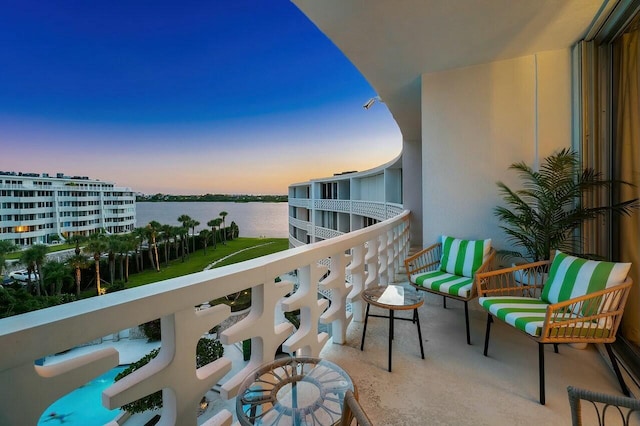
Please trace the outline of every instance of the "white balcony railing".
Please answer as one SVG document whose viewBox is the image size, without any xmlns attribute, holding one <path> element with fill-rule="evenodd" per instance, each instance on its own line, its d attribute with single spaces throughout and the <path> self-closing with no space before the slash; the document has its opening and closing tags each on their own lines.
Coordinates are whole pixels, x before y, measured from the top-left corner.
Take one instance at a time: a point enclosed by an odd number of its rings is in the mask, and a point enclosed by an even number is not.
<svg viewBox="0 0 640 426">
<path fill-rule="evenodd" d="M 405 212 L 381 223 L 328 240 L 228 266 L 50 308 L 0 320 L 0 424 L 36 424 L 41 414 L 52 402 L 117 365 L 120 357 L 115 349 L 101 349 L 90 354 L 47 366 L 34 366 L 34 360 L 161 317 L 162 340 L 160 354 L 146 366 L 114 384 L 103 393 L 103 405 L 112 409 L 163 388 L 162 424 L 197 425 L 196 408 L 202 396 L 231 370 L 232 360 L 224 357 L 199 369 L 195 369 L 195 347 L 201 335 L 230 316 L 230 308 L 224 304 L 198 311 L 194 307 L 204 302 L 252 288 L 252 304 L 248 316 L 221 333 L 220 339 L 225 345 L 252 339 L 251 359 L 243 369 L 221 385 L 221 397 L 234 398 L 242 380 L 249 372 L 265 362 L 273 360 L 277 349 L 282 344 L 284 351 L 317 357 L 330 336 L 318 331 L 318 323 L 331 324 L 333 343 L 341 344 L 345 342 L 347 328 L 352 320 L 362 321 L 365 308 L 360 296 L 365 288 L 390 282 L 409 249 L 409 211 Z M 296 331 L 290 323 L 276 323 L 275 311 L 279 309 L 286 311 L 301 310 L 301 325 Z M 208 421 L 206 425 L 231 424 L 231 412 L 224 410 Z M 275 278 L 297 269 L 299 282 L 295 290 L 291 282 L 274 282 Z M 318 299 L 317 290 L 331 290 L 331 303 Z M 324 259 L 329 259 L 328 268 L 320 265 Z M 328 269 L 330 273 L 325 280 L 319 281 Z"/>
</svg>

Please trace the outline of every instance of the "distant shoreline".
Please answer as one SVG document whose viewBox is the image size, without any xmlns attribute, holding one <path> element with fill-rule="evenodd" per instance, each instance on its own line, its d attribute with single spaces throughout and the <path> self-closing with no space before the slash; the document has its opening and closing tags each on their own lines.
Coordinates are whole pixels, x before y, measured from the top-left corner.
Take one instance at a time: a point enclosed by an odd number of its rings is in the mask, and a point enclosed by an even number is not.
<svg viewBox="0 0 640 426">
<path fill-rule="evenodd" d="M 136 196 L 136 202 L 235 202 L 239 203 L 256 202 L 267 202 L 271 203 L 276 202 L 288 202 L 288 195 L 237 195 L 217 194 L 195 195 L 178 195 L 156 194 L 154 195 L 140 195 Z"/>
</svg>

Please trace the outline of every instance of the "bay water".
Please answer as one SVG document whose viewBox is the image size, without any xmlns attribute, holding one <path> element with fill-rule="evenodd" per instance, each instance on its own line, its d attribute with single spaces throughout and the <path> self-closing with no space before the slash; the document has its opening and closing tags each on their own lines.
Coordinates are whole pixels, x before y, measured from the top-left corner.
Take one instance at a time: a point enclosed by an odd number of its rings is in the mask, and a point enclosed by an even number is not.
<svg viewBox="0 0 640 426">
<path fill-rule="evenodd" d="M 226 211 L 228 214 L 225 219 L 226 227 L 230 226 L 232 221 L 238 225 L 240 237 L 261 237 L 288 238 L 288 203 L 275 203 L 252 202 L 246 203 L 224 202 L 136 202 L 136 227 L 142 227 L 154 220 L 160 223 L 179 227 L 178 217 L 184 214 L 201 223 L 195 229 L 196 233 L 203 229 L 212 229 L 207 226 L 207 222 L 218 217 L 220 212 Z"/>
</svg>

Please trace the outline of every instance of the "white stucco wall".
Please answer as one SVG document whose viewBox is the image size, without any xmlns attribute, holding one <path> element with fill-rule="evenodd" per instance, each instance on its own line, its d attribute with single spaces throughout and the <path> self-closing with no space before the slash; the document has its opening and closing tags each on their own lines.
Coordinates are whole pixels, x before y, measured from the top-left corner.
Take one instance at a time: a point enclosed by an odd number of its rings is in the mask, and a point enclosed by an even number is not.
<svg viewBox="0 0 640 426">
<path fill-rule="evenodd" d="M 422 75 L 422 138 L 423 244 L 427 245 L 436 241 L 439 235 L 444 234 L 466 238 L 492 238 L 496 247 L 504 249 L 507 245 L 505 237 L 493 215 L 493 207 L 502 202 L 495 183 L 500 180 L 511 186 L 519 187 L 516 173 L 507 170 L 510 164 L 521 160 L 531 164 L 561 147 L 571 145 L 571 93 L 570 50 L 564 49 L 519 58 Z"/>
</svg>

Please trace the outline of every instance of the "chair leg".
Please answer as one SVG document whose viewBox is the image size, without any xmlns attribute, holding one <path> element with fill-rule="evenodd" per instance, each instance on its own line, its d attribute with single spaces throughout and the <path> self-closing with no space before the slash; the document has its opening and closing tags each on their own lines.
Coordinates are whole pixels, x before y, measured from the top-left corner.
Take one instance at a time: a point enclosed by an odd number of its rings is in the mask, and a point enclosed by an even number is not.
<svg viewBox="0 0 640 426">
<path fill-rule="evenodd" d="M 443 296 L 443 308 L 445 309 L 447 308 L 446 303 L 446 298 L 447 297 Z"/>
<path fill-rule="evenodd" d="M 370 308 L 370 304 L 367 304 L 365 319 L 364 327 L 363 332 L 361 343 L 361 351 L 363 351 L 365 339 L 366 332 L 368 320 L 369 312 Z"/>
<path fill-rule="evenodd" d="M 623 378 L 616 359 L 615 355 L 612 350 L 610 344 L 605 344 L 606 349 L 617 377 L 623 394 L 630 398 L 630 392 Z"/>
<path fill-rule="evenodd" d="M 471 345 L 470 337 L 469 322 L 468 302 L 464 300 L 465 316 L 466 332 L 467 344 L 470 345 Z"/>
<path fill-rule="evenodd" d="M 553 346 L 554 344 L 554 351 L 555 353 L 559 353 L 559 349 L 558 344 L 554 343 Z"/>
<path fill-rule="evenodd" d="M 541 405 L 545 405 L 545 384 L 544 361 L 544 344 L 538 342 L 539 360 L 539 381 L 540 403 Z"/>
<path fill-rule="evenodd" d="M 488 314 L 487 320 L 487 324 L 485 337 L 484 352 L 484 356 L 487 356 L 489 341 L 491 323 L 493 322 L 492 315 Z"/>
</svg>

